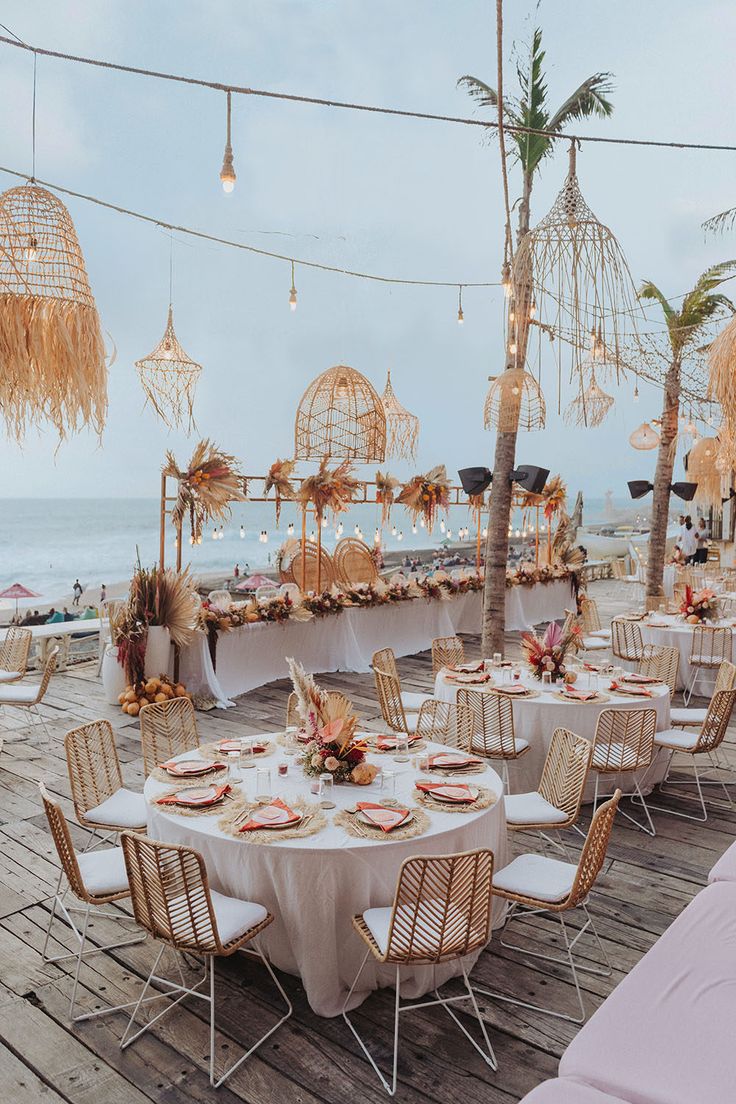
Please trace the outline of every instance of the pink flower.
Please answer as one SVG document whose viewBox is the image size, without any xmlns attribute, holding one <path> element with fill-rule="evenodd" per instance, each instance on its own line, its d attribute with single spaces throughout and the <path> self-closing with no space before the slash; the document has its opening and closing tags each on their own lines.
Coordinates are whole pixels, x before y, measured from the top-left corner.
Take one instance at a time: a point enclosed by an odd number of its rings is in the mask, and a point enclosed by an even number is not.
<svg viewBox="0 0 736 1104">
<path fill-rule="evenodd" d="M 332 756 L 328 756 L 324 762 L 324 766 L 327 771 L 333 772 L 338 769 L 339 765 L 339 761 L 336 757 Z"/>
</svg>

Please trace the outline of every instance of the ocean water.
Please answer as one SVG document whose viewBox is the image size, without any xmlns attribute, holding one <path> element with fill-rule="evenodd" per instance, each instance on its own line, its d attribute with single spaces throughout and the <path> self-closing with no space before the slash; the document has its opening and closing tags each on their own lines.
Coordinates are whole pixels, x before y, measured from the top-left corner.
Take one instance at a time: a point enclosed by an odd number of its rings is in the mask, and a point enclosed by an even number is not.
<svg viewBox="0 0 736 1104">
<path fill-rule="evenodd" d="M 0 499 L 0 590 L 17 581 L 42 595 L 47 602 L 69 595 L 76 577 L 86 587 L 108 586 L 129 578 L 138 558 L 146 566 L 158 560 L 159 538 L 159 504 L 157 499 Z M 223 539 L 212 540 L 212 527 L 204 533 L 202 544 L 191 548 L 185 528 L 183 563 L 190 563 L 194 572 L 220 572 L 230 574 L 237 562 L 242 574 L 273 565 L 279 547 L 287 537 L 289 523 L 293 523 L 296 537 L 300 534 L 301 517 L 295 506 L 284 503 L 278 530 L 272 503 L 242 503 L 234 504 L 231 521 L 225 524 Z M 434 548 L 445 536 L 437 522 L 433 535 L 420 527 L 413 534 L 410 516 L 399 506 L 391 513 L 397 532 L 384 528 L 383 548 L 393 551 Z M 342 515 L 343 535 L 353 535 L 358 525 L 367 543 L 372 544 L 381 508 L 362 504 Z M 472 516 L 466 507 L 453 507 L 445 524 L 456 541 L 458 528 L 469 526 L 468 555 L 474 554 L 475 534 Z M 605 520 L 604 499 L 586 501 L 584 520 L 588 523 Z M 175 563 L 174 529 L 167 521 L 167 563 Z M 337 540 L 334 523 L 323 529 L 323 543 L 330 550 Z M 621 509 L 632 504 L 614 499 L 614 506 Z M 267 532 L 267 543 L 259 541 L 261 531 Z M 521 526 L 521 515 L 515 515 L 514 526 Z"/>
</svg>

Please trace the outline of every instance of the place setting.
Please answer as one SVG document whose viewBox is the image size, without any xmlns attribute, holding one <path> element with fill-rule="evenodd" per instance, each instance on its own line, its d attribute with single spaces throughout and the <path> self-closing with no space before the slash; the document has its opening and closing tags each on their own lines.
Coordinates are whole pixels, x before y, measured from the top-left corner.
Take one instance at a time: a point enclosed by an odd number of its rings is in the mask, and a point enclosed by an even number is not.
<svg viewBox="0 0 736 1104">
<path fill-rule="evenodd" d="M 304 797 L 296 797 L 287 801 L 279 797 L 265 797 L 251 802 L 241 794 L 218 822 L 218 828 L 226 834 L 250 843 L 265 844 L 308 837 L 319 832 L 327 826 L 328 820 L 319 803 L 311 802 Z"/>
<path fill-rule="evenodd" d="M 245 767 L 249 760 L 253 760 L 270 755 L 274 749 L 271 740 L 265 736 L 249 737 L 222 739 L 202 745 L 199 751 L 204 755 L 239 756 L 241 766 Z"/>
<path fill-rule="evenodd" d="M 451 751 L 430 754 L 420 769 L 447 777 L 471 774 L 484 774 L 488 765 L 483 758 L 474 755 Z"/>
<path fill-rule="evenodd" d="M 415 782 L 416 800 L 425 808 L 436 811 L 454 813 L 467 813 L 490 807 L 498 800 L 498 795 L 488 788 L 465 783 L 442 783 L 427 779 L 419 779 Z"/>
<path fill-rule="evenodd" d="M 166 811 L 182 816 L 197 817 L 211 816 L 218 812 L 224 804 L 234 802 L 234 798 L 231 785 L 226 783 L 221 785 L 214 784 L 172 789 L 150 799 L 149 804 L 162 808 Z"/>
<path fill-rule="evenodd" d="M 228 763 L 215 760 L 195 759 L 181 759 L 164 762 L 160 764 L 151 772 L 151 776 L 155 781 L 167 783 L 175 781 L 181 786 L 200 786 L 211 777 L 218 780 L 227 777 L 229 769 Z"/>
<path fill-rule="evenodd" d="M 398 803 L 390 805 L 384 802 L 357 801 L 354 807 L 339 810 L 334 817 L 334 823 L 342 828 L 352 837 L 367 840 L 379 841 L 411 839 L 424 833 L 430 827 L 430 821 L 426 813 L 419 808 L 402 805 Z"/>
</svg>

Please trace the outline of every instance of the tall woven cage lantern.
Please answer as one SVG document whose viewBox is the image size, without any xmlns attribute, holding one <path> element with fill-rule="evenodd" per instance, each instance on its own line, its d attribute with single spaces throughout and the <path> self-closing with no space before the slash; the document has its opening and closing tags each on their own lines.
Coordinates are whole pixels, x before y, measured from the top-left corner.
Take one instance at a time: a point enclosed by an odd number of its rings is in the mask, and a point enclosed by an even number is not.
<svg viewBox="0 0 736 1104">
<path fill-rule="evenodd" d="M 176 336 L 173 324 L 173 313 L 171 303 L 168 309 L 167 325 L 162 339 L 148 356 L 134 363 L 147 400 L 164 423 L 170 428 L 186 424 L 188 433 L 194 428 L 193 406 L 196 386 L 202 367 L 187 355 Z"/>
<path fill-rule="evenodd" d="M 491 384 L 484 403 L 484 425 L 487 430 L 495 429 L 501 432 L 513 432 L 517 430 L 531 431 L 544 428 L 546 419 L 546 407 L 544 397 L 538 382 L 531 374 L 520 367 L 508 367 L 497 377 L 490 377 Z"/>
<path fill-rule="evenodd" d="M 383 462 L 386 454 L 386 416 L 381 399 L 369 381 L 360 373 L 347 365 L 337 365 L 322 373 L 307 388 L 298 405 L 295 422 L 295 459 L 312 460 L 327 457 L 365 462 Z"/>
<path fill-rule="evenodd" d="M 581 193 L 576 172 L 576 146 L 573 140 L 570 149 L 568 174 L 551 210 L 521 241 L 514 260 L 514 280 L 531 285 L 542 325 L 565 339 L 556 345 L 570 350 L 570 376 L 579 378 L 582 386 L 590 335 L 594 334 L 605 354 L 598 368 L 612 370 L 617 379 L 632 342 L 637 340 L 636 320 L 640 313 L 634 285 L 624 254 L 613 232 L 598 219 L 588 206 Z"/>
<path fill-rule="evenodd" d="M 65 205 L 52 193 L 31 181 L 0 194 L 0 406 L 9 437 L 21 442 L 29 428 L 50 423 L 62 437 L 87 425 L 101 435 L 107 412 L 107 367 L 100 321 L 73 221 Z"/>
<path fill-rule="evenodd" d="M 382 396 L 382 401 L 386 417 L 387 438 L 386 453 L 387 458 L 414 460 L 416 456 L 420 424 L 418 417 L 408 412 L 398 400 L 393 389 L 390 370 L 388 370 L 386 383 Z"/>
</svg>

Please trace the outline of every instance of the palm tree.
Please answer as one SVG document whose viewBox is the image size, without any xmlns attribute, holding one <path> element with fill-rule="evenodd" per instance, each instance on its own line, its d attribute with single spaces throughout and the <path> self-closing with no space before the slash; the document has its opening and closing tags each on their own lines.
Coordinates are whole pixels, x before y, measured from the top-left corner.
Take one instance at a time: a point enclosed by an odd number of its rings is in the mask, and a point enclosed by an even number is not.
<svg viewBox="0 0 736 1104">
<path fill-rule="evenodd" d="M 676 449 L 682 365 L 686 357 L 695 350 L 706 326 L 723 308 L 732 312 L 736 309 L 728 297 L 714 290 L 736 271 L 736 261 L 727 261 L 713 266 L 701 275 L 692 290 L 683 298 L 679 311 L 674 308 L 661 291 L 652 281 L 645 281 L 639 291 L 639 299 L 658 303 L 661 308 L 666 326 L 668 366 L 665 380 L 658 455 L 655 473 L 649 545 L 646 590 L 647 600 L 661 597 L 663 593 L 663 576 L 670 494 Z"/>
<path fill-rule="evenodd" d="M 533 34 L 528 64 L 517 64 L 518 97 L 504 98 L 503 110 L 505 125 L 558 133 L 570 122 L 594 116 L 609 117 L 614 109 L 607 96 L 612 92 L 611 73 L 598 73 L 588 78 L 553 112 L 548 108 L 541 29 L 536 28 Z M 483 655 L 503 651 L 505 627 L 505 579 L 508 554 L 508 530 L 512 501 L 512 489 L 509 477 L 515 465 L 517 431 L 497 433 L 486 552 L 486 578 L 484 592 Z M 518 209 L 517 241 L 521 240 L 530 229 L 530 202 L 535 174 L 542 162 L 552 151 L 554 139 L 546 135 L 513 131 L 515 154 L 522 171 L 522 194 Z M 466 74 L 457 81 L 481 106 L 498 108 L 497 91 L 478 78 Z M 518 363 L 525 364 L 528 335 L 527 311 L 522 311 L 516 333 Z M 526 300 L 531 299 L 531 291 L 526 289 Z"/>
</svg>

